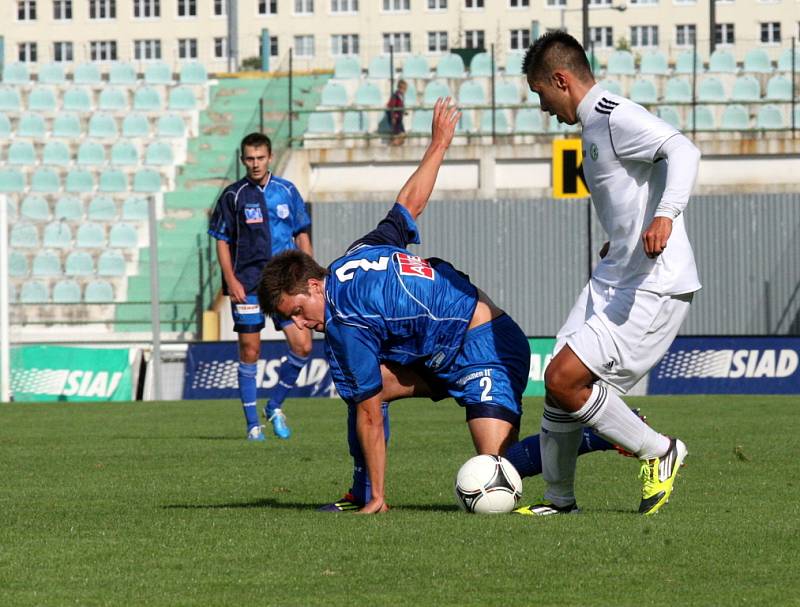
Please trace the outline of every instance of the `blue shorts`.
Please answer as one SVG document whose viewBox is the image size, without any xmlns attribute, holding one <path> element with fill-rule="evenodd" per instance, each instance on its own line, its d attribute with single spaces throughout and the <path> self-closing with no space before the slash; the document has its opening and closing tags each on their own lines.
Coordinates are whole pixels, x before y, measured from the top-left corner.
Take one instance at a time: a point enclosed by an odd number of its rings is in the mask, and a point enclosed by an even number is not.
<svg viewBox="0 0 800 607">
<path fill-rule="evenodd" d="M 460 351 L 452 365 L 447 369 L 431 373 L 428 377 L 432 380 L 434 393 L 438 393 L 442 388 L 462 406 L 466 408 L 467 420 L 484 417 L 503 419 L 519 429 L 522 412 L 522 395 L 527 385 L 530 362 L 530 349 L 526 335 L 511 317 L 505 314 L 489 322 L 469 330 L 466 335 Z"/>
<path fill-rule="evenodd" d="M 261 308 L 256 294 L 248 294 L 246 297 L 246 303 L 235 303 L 231 302 L 231 308 L 234 325 L 233 331 L 240 333 L 258 333 L 265 327 L 265 316 Z M 270 314 L 275 330 L 282 330 L 287 326 L 294 323 L 293 321 L 277 314 Z"/>
</svg>

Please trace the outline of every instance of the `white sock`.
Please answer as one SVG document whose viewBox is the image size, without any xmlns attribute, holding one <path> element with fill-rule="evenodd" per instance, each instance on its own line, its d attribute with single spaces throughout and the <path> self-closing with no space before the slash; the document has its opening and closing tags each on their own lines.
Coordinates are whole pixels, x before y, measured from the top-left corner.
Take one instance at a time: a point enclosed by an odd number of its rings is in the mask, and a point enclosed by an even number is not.
<svg viewBox="0 0 800 607">
<path fill-rule="evenodd" d="M 540 443 L 540 449 L 542 464 L 542 474 L 547 486 L 543 497 L 557 506 L 562 507 L 575 503 L 574 483 L 578 449 L 582 436 L 581 425 L 573 420 L 569 415 L 557 407 L 551 406 L 546 402 L 544 408 L 544 412 L 541 424 Z"/>
<path fill-rule="evenodd" d="M 650 459 L 663 456 L 670 449 L 670 439 L 649 427 L 624 403 L 618 395 L 599 383 L 595 383 L 589 398 L 580 410 L 570 414 L 574 420 L 595 430 L 595 432 L 607 440 L 634 454 L 640 459 Z"/>
</svg>

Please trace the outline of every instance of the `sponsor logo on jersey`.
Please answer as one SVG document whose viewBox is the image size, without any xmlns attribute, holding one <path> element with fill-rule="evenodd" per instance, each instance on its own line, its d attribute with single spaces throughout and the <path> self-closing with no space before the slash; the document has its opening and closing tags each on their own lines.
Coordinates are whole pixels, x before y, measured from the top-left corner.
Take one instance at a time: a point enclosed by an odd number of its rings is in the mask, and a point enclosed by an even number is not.
<svg viewBox="0 0 800 607">
<path fill-rule="evenodd" d="M 677 350 L 668 354 L 659 366 L 658 378 L 672 379 L 685 378 L 727 378 L 731 379 L 742 378 L 783 378 L 790 377 L 797 371 L 800 359 L 797 351 L 792 349 L 738 349 Z"/>
<path fill-rule="evenodd" d="M 276 208 L 276 212 L 279 219 L 285 219 L 289 217 L 289 208 L 287 204 L 278 204 Z"/>
<path fill-rule="evenodd" d="M 247 224 L 263 223 L 263 217 L 262 212 L 260 207 L 256 206 L 257 207 L 245 207 L 244 210 L 245 220 Z"/>
<path fill-rule="evenodd" d="M 597 145 L 595 143 L 591 143 L 590 146 L 590 157 L 594 160 L 596 161 L 599 153 Z"/>
<path fill-rule="evenodd" d="M 397 253 L 396 257 L 399 267 L 399 274 L 424 278 L 431 280 L 435 279 L 434 271 L 428 261 L 420 257 L 404 253 Z"/>
<path fill-rule="evenodd" d="M 256 314 L 261 313 L 260 305 L 256 304 L 235 304 L 236 311 L 238 315 Z"/>
</svg>

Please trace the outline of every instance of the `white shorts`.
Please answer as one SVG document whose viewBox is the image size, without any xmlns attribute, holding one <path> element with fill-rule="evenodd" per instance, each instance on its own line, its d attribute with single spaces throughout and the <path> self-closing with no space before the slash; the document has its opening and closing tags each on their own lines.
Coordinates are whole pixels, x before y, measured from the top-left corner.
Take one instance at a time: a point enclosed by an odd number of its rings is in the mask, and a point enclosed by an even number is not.
<svg viewBox="0 0 800 607">
<path fill-rule="evenodd" d="M 634 386 L 665 354 L 689 311 L 694 293 L 675 295 L 660 295 L 652 292 L 629 288 L 614 288 L 592 278 L 582 292 L 557 336 L 554 354 L 567 344 L 583 363 L 602 380 L 624 393 Z"/>
</svg>

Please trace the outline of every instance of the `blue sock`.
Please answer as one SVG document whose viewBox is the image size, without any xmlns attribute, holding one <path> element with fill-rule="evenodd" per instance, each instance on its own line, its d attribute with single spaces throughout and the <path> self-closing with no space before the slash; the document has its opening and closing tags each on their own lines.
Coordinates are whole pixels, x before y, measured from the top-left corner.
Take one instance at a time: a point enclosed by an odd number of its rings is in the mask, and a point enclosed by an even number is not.
<svg viewBox="0 0 800 607">
<path fill-rule="evenodd" d="M 256 383 L 257 363 L 247 363 L 240 361 L 238 368 L 238 383 L 240 396 L 247 425 L 248 431 L 260 424 L 257 407 L 257 388 Z"/>
<path fill-rule="evenodd" d="M 281 365 L 278 372 L 279 380 L 277 385 L 273 389 L 267 407 L 268 416 L 273 411 L 282 407 L 284 401 L 289 391 L 293 388 L 302 369 L 310 357 L 301 357 L 289 351 L 287 358 Z"/>
<path fill-rule="evenodd" d="M 541 474 L 542 470 L 540 447 L 540 434 L 534 434 L 510 446 L 504 455 L 514 466 L 523 478 Z M 588 428 L 584 428 L 578 452 L 578 456 L 591 452 L 609 450 L 615 448 L 612 444 L 600 437 Z"/>
<path fill-rule="evenodd" d="M 355 405 L 348 405 L 348 443 L 350 455 L 353 457 L 354 468 L 353 473 L 353 483 L 349 492 L 354 496 L 356 500 L 362 503 L 368 502 L 371 498 L 371 485 L 365 459 L 358 438 L 356 428 L 356 409 Z M 383 415 L 385 440 L 388 446 L 390 434 L 389 409 L 389 403 L 383 402 L 381 406 Z"/>
</svg>

